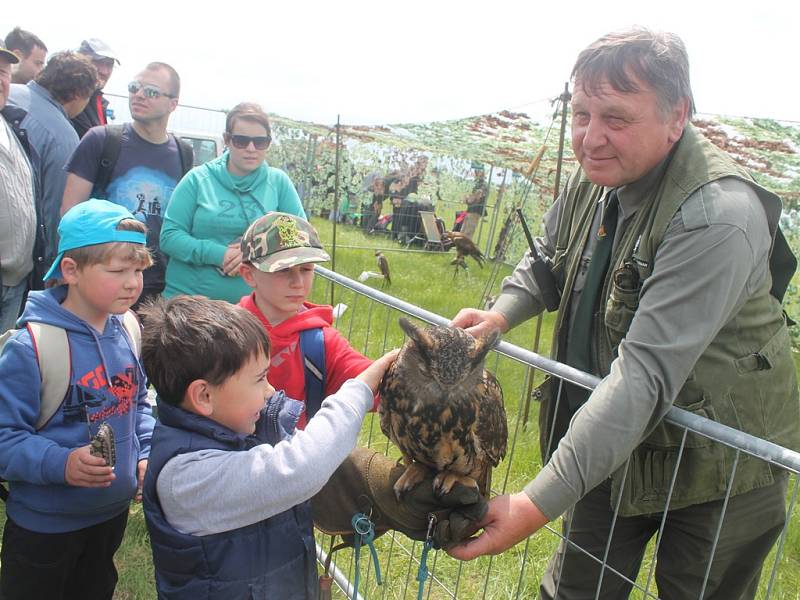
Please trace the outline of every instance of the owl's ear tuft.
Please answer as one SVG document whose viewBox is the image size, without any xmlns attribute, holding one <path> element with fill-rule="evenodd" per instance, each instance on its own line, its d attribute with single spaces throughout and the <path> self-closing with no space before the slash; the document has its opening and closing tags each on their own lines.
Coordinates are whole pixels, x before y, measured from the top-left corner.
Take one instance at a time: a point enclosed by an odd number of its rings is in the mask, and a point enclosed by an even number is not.
<svg viewBox="0 0 800 600">
<path fill-rule="evenodd" d="M 490 351 L 496 346 L 499 341 L 501 334 L 500 329 L 495 329 L 477 340 L 471 352 L 471 357 L 474 364 L 477 364 L 484 360 L 489 351 Z"/>
<path fill-rule="evenodd" d="M 425 329 L 419 327 L 409 320 L 404 317 L 400 317 L 398 320 L 399 325 L 410 339 L 414 341 L 419 349 L 423 352 L 435 345 L 433 339 Z"/>
</svg>

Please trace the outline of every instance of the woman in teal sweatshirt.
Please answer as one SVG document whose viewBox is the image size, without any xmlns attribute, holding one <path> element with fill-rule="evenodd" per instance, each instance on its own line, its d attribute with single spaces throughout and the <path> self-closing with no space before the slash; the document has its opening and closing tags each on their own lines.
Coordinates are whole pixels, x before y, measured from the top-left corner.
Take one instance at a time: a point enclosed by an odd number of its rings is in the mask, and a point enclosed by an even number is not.
<svg viewBox="0 0 800 600">
<path fill-rule="evenodd" d="M 175 188 L 165 215 L 160 236 L 161 249 L 169 258 L 164 296 L 169 297 L 178 294 L 198 294 L 235 303 L 252 291 L 239 275 L 240 256 L 239 239 L 253 220 L 271 211 L 282 211 L 306 218 L 299 197 L 289 177 L 282 171 L 266 164 L 264 159 L 271 140 L 269 119 L 258 104 L 241 103 L 228 112 L 224 140 L 228 149 L 223 155 L 190 171 Z"/>
</svg>

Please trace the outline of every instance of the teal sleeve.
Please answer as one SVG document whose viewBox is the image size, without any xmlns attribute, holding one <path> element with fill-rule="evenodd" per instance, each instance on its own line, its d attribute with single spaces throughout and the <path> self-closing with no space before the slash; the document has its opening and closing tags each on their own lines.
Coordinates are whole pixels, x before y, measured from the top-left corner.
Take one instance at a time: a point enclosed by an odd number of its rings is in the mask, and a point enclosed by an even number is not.
<svg viewBox="0 0 800 600">
<path fill-rule="evenodd" d="M 302 204 L 293 183 L 287 174 L 282 171 L 277 171 L 280 175 L 278 188 L 279 188 L 278 211 L 295 215 L 307 220 L 307 216 L 303 209 Z"/>
<path fill-rule="evenodd" d="M 192 226 L 197 208 L 197 199 L 199 191 L 198 179 L 194 170 L 178 183 L 172 195 L 164 217 L 160 238 L 161 250 L 169 256 L 190 264 L 201 265 L 221 265 L 227 246 L 215 241 L 195 238 L 192 234 Z"/>
</svg>

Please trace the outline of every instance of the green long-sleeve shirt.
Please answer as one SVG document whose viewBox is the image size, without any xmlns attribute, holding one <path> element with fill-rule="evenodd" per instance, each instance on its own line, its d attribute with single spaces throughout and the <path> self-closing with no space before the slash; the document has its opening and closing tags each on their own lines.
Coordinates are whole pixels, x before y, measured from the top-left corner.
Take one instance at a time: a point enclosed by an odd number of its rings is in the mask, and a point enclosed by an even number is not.
<svg viewBox="0 0 800 600">
<path fill-rule="evenodd" d="M 190 171 L 175 188 L 165 215 L 160 237 L 161 250 L 169 256 L 164 294 L 167 298 L 177 294 L 199 294 L 236 303 L 251 290 L 240 276 L 229 277 L 219 273 L 228 244 L 241 236 L 254 220 L 270 211 L 280 211 L 306 218 L 298 195 L 290 179 L 283 171 L 263 164 L 253 172 L 243 177 L 236 177 L 227 171 L 228 153 L 220 157 Z"/>
</svg>

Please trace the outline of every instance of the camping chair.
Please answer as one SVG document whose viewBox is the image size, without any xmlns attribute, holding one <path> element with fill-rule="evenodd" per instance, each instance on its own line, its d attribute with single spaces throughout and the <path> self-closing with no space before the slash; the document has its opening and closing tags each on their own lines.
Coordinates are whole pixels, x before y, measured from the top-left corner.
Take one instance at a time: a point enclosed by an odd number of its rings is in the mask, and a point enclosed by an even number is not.
<svg viewBox="0 0 800 600">
<path fill-rule="evenodd" d="M 437 219 L 434 212 L 428 211 L 419 211 L 419 217 L 421 221 L 424 236 L 417 234 L 407 242 L 408 247 L 415 241 L 420 240 L 424 241 L 423 249 L 426 250 L 430 247 L 443 251 L 447 250 L 444 240 L 442 240 L 440 231 L 437 225 Z"/>
</svg>

